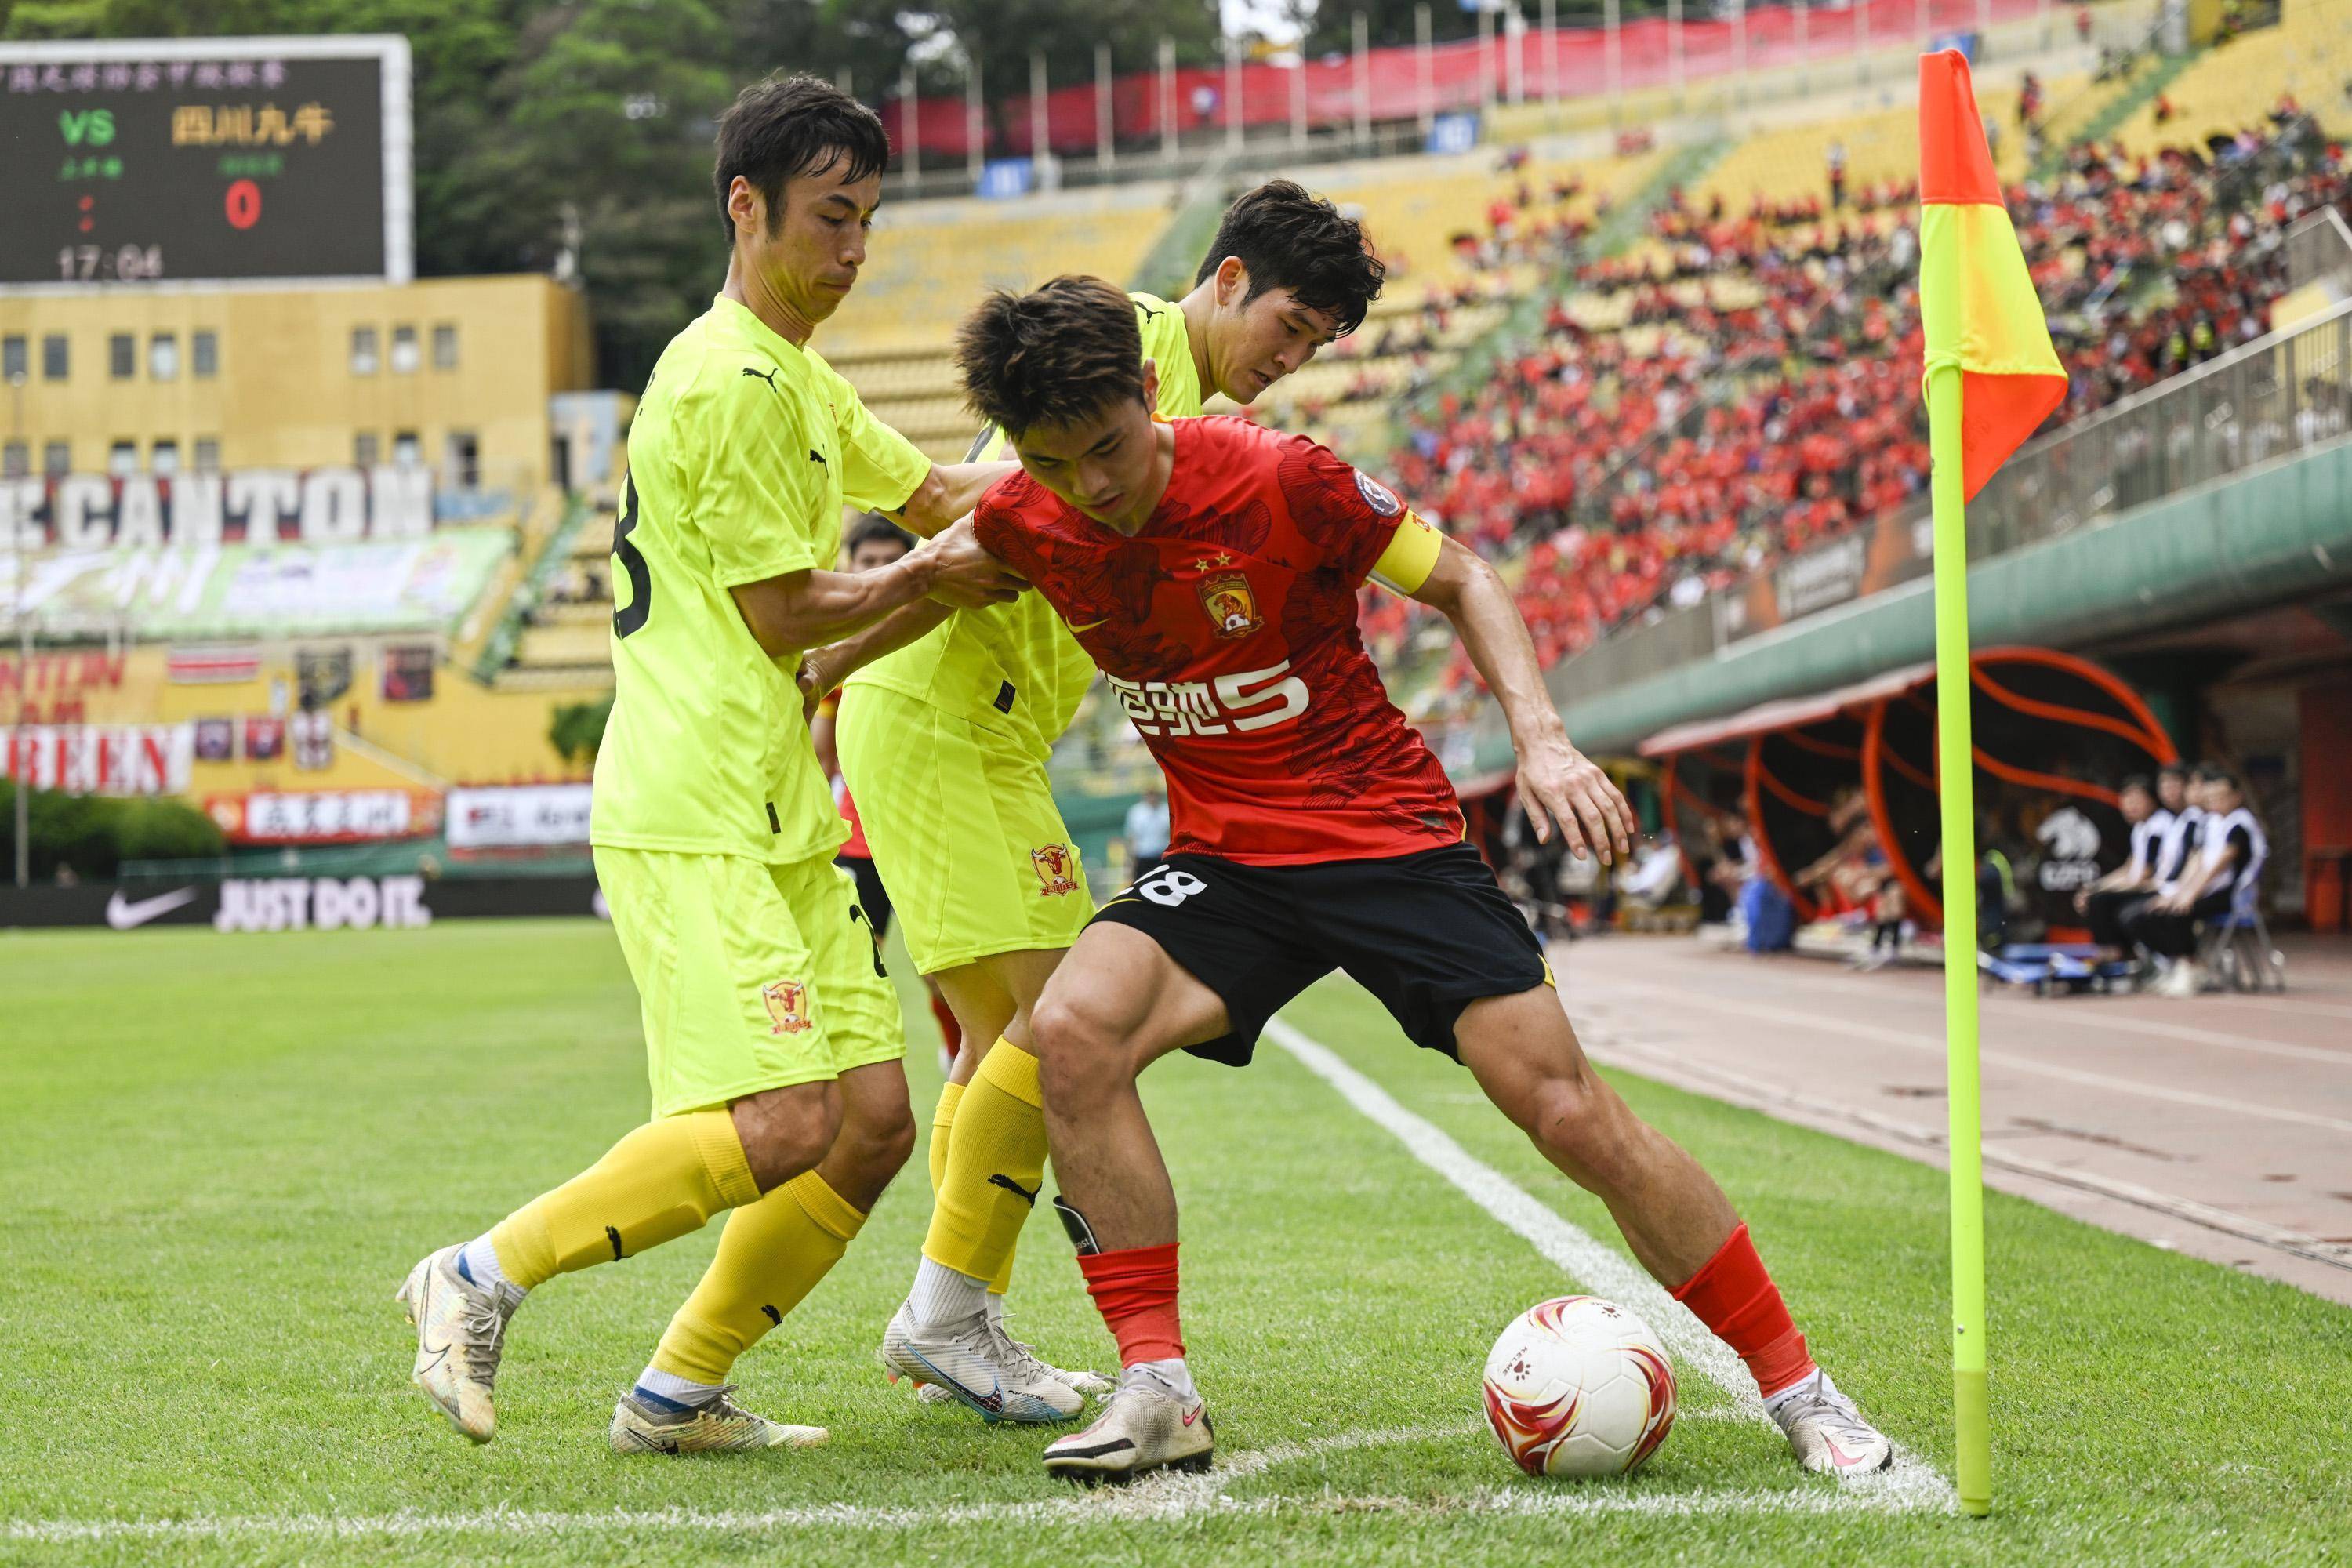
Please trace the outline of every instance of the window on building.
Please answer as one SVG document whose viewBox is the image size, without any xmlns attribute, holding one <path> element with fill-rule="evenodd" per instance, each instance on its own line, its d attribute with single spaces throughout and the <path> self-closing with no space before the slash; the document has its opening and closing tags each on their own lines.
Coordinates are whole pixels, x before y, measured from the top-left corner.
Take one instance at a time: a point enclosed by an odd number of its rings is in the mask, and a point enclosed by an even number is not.
<svg viewBox="0 0 2352 1568">
<path fill-rule="evenodd" d="M 432 356 L 434 368 L 437 370 L 456 370 L 458 364 L 458 345 L 457 328 L 455 323 L 439 323 L 432 329 Z"/>
<path fill-rule="evenodd" d="M 395 374 L 413 374 L 420 367 L 420 350 L 416 329 L 413 326 L 403 325 L 393 328 L 388 367 Z"/>
<path fill-rule="evenodd" d="M 156 475 L 169 475 L 177 473 L 180 468 L 180 443 L 174 438 L 163 438 L 152 442 L 150 453 L 150 471 Z"/>
<path fill-rule="evenodd" d="M 446 436 L 446 465 L 451 482 L 462 489 L 478 489 L 480 483 L 478 437 L 474 432 L 452 431 Z"/>
<path fill-rule="evenodd" d="M 361 468 L 373 468 L 380 461 L 380 438 L 375 432 L 359 432 L 354 436 L 353 453 L 354 463 Z"/>
<path fill-rule="evenodd" d="M 152 335 L 149 347 L 149 372 L 151 378 L 160 381 L 176 380 L 179 373 L 179 344 L 176 333 L 163 332 Z"/>
<path fill-rule="evenodd" d="M 14 382 L 29 377 L 29 351 L 27 339 L 19 333 L 0 339 L 0 382 Z"/>
<path fill-rule="evenodd" d="M 218 346 L 216 331 L 201 330 L 192 333 L 192 372 L 196 378 L 208 379 L 216 375 L 218 369 Z"/>
<path fill-rule="evenodd" d="M 421 463 L 421 442 L 417 433 L 411 431 L 395 432 L 393 447 L 393 460 L 395 465 L 403 467 L 414 467 Z"/>
<path fill-rule="evenodd" d="M 129 333 L 110 334 L 109 343 L 110 369 L 110 377 L 117 380 L 130 380 L 136 374 L 136 351 L 135 335 Z"/>
<path fill-rule="evenodd" d="M 220 440 L 216 437 L 199 437 L 194 440 L 193 449 L 194 467 L 196 471 L 206 473 L 217 472 L 220 466 Z"/>
<path fill-rule="evenodd" d="M 69 367 L 68 339 L 63 334 L 44 335 L 42 346 L 43 378 L 49 381 L 62 381 L 68 379 Z"/>
<path fill-rule="evenodd" d="M 12 440 L 0 448 L 0 478 L 14 479 L 27 477 L 30 470 L 30 455 L 28 444 L 21 440 Z"/>
<path fill-rule="evenodd" d="M 43 473 L 50 477 L 60 477 L 71 472 L 71 449 L 69 442 L 61 440 L 45 442 L 43 449 Z"/>
<path fill-rule="evenodd" d="M 356 375 L 372 375 L 377 373 L 379 361 L 378 332 L 374 327 L 357 327 L 352 330 L 351 339 L 351 372 Z"/>
<path fill-rule="evenodd" d="M 138 471 L 138 444 L 134 439 L 120 438 L 111 443 L 109 449 L 108 472 L 117 477 L 131 476 Z"/>
</svg>

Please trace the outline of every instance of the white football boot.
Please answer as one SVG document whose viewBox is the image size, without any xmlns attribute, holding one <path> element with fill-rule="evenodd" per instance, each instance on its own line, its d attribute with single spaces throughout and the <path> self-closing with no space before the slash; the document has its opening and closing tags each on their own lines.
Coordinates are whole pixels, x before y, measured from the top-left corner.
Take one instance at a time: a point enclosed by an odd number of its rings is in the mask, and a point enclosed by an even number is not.
<svg viewBox="0 0 2352 1568">
<path fill-rule="evenodd" d="M 1202 1400 L 1179 1398 L 1164 1383 L 1140 1367 L 1128 1368 L 1097 1420 L 1086 1429 L 1057 1439 L 1045 1449 L 1043 1459 L 1048 1474 L 1082 1483 L 1123 1482 L 1161 1468 L 1197 1473 L 1210 1468 L 1213 1449 L 1213 1431 Z"/>
<path fill-rule="evenodd" d="M 1818 1371 L 1795 1394 L 1777 1399 L 1769 1408 L 1788 1439 L 1801 1467 L 1811 1472 L 1847 1478 L 1871 1474 L 1892 1464 L 1892 1442 L 1863 1418 L 1854 1404 Z"/>
<path fill-rule="evenodd" d="M 747 1411 L 728 1397 L 737 1385 L 722 1384 L 709 1401 L 689 1406 L 651 1398 L 634 1389 L 618 1401 L 607 1436 L 614 1453 L 624 1456 L 654 1453 L 674 1455 L 757 1450 L 778 1447 L 804 1448 L 824 1445 L 830 1434 L 824 1427 L 781 1424 Z"/>
<path fill-rule="evenodd" d="M 1084 1399 L 1028 1351 L 1004 1336 L 1000 1327 L 979 1311 L 946 1331 L 918 1328 L 904 1303 L 890 1321 L 877 1356 L 892 1383 L 904 1376 L 947 1390 L 950 1396 L 977 1412 L 986 1420 L 1030 1424 L 1060 1422 L 1075 1416 L 1084 1406 Z"/>
<path fill-rule="evenodd" d="M 416 1263 L 394 1296 L 419 1336 L 412 1379 L 460 1434 L 478 1444 L 490 1441 L 495 1430 L 493 1388 L 507 1325 L 525 1293 L 509 1284 L 488 1289 L 465 1279 L 456 1266 L 462 1246 L 451 1245 Z"/>
</svg>

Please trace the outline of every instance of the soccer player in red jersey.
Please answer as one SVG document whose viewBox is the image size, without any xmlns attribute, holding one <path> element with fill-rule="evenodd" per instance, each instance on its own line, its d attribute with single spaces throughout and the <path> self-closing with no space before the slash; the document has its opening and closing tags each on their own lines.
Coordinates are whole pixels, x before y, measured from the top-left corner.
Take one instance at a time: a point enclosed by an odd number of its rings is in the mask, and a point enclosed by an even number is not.
<svg viewBox="0 0 2352 1568">
<path fill-rule="evenodd" d="M 1099 1420 L 1045 1449 L 1047 1470 L 1074 1479 L 1121 1479 L 1161 1467 L 1204 1468 L 1213 1438 L 1185 1361 L 1177 1307 L 1177 1203 L 1135 1084 L 1150 1062 L 1178 1048 L 1242 1066 L 1275 1011 L 1337 967 L 1377 995 L 1416 1044 L 1453 1056 L 1552 1163 L 1606 1203 L 1637 1258 L 1741 1355 L 1805 1468 L 1848 1475 L 1885 1466 L 1892 1448 L 1818 1368 L 1723 1191 L 1685 1151 L 1639 1120 L 1587 1062 L 1557 996 L 1538 942 L 1465 837 L 1460 805 L 1438 762 L 1391 702 L 1356 630 L 1355 593 L 1368 576 L 1445 614 L 1507 715 L 1517 760 L 1517 788 L 1541 834 L 1557 828 L 1579 854 L 1624 855 L 1637 825 L 1615 785 L 1569 742 L 1507 589 L 1481 559 L 1418 519 L 1389 490 L 1314 443 L 1230 417 L 1156 421 L 1131 301 L 1101 279 L 1064 277 L 1027 295 L 992 294 L 961 329 L 956 354 L 972 411 L 1010 435 L 1024 471 L 991 489 L 973 517 L 980 542 L 1042 593 L 1094 658 L 1167 776 L 1173 816 L 1170 852 L 1098 912 L 1048 984 L 1032 1021 L 1061 1215 L 1125 1369 Z"/>
</svg>

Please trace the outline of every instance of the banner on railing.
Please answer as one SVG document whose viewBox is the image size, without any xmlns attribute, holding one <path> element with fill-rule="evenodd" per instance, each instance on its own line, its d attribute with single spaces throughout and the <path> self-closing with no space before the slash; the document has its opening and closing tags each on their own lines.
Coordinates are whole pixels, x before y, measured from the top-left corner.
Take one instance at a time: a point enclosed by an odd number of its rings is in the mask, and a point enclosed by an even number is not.
<svg viewBox="0 0 2352 1568">
<path fill-rule="evenodd" d="M 588 843 L 592 785 L 584 784 L 457 788 L 448 792 L 446 817 L 447 840 L 453 849 L 465 849 L 583 845 Z"/>
<path fill-rule="evenodd" d="M 193 725 L 184 723 L 107 725 L 76 724 L 13 727 L 0 736 L 0 775 L 28 782 L 35 789 L 116 796 L 160 796 L 185 793 L 194 750 Z"/>
</svg>

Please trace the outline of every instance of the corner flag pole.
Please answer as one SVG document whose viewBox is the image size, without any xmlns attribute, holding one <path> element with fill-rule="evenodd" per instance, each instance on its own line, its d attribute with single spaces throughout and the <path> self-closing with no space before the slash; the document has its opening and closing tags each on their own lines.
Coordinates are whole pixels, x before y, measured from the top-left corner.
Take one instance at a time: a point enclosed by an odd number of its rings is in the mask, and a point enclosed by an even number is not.
<svg viewBox="0 0 2352 1568">
<path fill-rule="evenodd" d="M 1990 1512 L 1990 1476 L 1981 1149 L 1977 900 L 1970 658 L 1967 585 L 1967 545 L 1962 468 L 1961 369 L 1956 363 L 1931 366 L 1926 382 L 1930 436 L 1938 784 L 1941 816 L 1952 1268 L 1953 1353 L 1958 1491 L 1964 1510 L 1979 1517 Z"/>
</svg>

